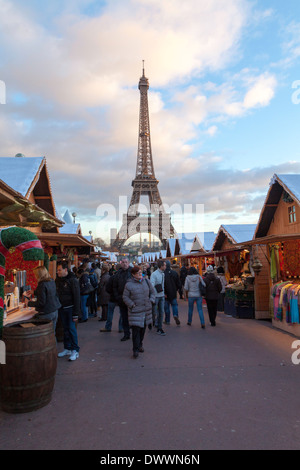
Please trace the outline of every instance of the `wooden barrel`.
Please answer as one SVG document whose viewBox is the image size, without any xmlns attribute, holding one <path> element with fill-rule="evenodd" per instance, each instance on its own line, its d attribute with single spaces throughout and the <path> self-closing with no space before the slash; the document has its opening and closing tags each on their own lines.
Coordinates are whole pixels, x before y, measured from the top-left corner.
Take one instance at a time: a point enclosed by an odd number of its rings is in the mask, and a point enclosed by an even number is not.
<svg viewBox="0 0 300 470">
<path fill-rule="evenodd" d="M 52 393 L 54 386 L 57 363 L 57 355 L 56 342 L 52 322 L 45 320 L 33 320 L 21 323 L 14 323 L 3 328 L 2 340 L 4 341 L 6 349 L 6 364 L 0 364 L 0 395 L 1 409 L 6 412 L 11 413 L 23 413 L 36 410 L 48 404 L 51 400 Z"/>
</svg>

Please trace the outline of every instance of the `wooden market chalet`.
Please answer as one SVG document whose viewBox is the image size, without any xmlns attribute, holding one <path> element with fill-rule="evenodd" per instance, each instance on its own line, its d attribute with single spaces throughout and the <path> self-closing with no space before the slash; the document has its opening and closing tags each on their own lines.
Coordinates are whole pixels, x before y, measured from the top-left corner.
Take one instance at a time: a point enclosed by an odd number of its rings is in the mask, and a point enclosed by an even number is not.
<svg viewBox="0 0 300 470">
<path fill-rule="evenodd" d="M 56 271 L 56 262 L 60 259 L 70 259 L 75 266 L 77 266 L 79 256 L 88 256 L 94 248 L 94 244 L 82 235 L 80 227 L 76 223 L 76 230 L 68 223 L 58 216 L 52 192 L 51 183 L 45 157 L 37 157 L 27 158 L 18 153 L 15 157 L 0 157 L 0 222 L 2 227 L 12 225 L 27 227 L 39 237 L 45 253 L 49 260 L 49 272 L 55 279 Z"/>
</svg>

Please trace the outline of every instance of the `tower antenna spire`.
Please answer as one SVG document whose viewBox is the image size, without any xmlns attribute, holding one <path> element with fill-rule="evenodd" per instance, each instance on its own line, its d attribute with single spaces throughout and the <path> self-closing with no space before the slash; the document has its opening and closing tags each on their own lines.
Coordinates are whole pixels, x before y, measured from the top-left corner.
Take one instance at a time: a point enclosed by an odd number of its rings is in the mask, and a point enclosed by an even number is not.
<svg viewBox="0 0 300 470">
<path fill-rule="evenodd" d="M 144 65 L 145 60 L 142 60 L 143 66 L 143 78 L 145 76 L 145 72 Z"/>
</svg>

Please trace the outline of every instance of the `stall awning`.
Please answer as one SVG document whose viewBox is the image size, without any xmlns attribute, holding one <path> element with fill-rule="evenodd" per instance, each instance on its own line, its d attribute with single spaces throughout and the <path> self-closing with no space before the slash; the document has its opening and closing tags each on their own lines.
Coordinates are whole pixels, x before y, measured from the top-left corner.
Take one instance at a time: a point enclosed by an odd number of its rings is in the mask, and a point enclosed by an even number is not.
<svg viewBox="0 0 300 470">
<path fill-rule="evenodd" d="M 258 245 L 260 244 L 265 245 L 273 243 L 277 243 L 286 241 L 291 240 L 295 240 L 300 239 L 300 233 L 297 233 L 293 234 L 281 234 L 271 235 L 254 239 L 241 244 L 239 244 L 245 248 L 248 246 Z"/>
<path fill-rule="evenodd" d="M 78 247 L 82 246 L 87 247 L 94 249 L 95 245 L 91 243 L 84 237 L 78 234 L 72 234 L 50 233 L 39 233 L 37 235 L 40 240 L 45 242 L 50 246 L 57 246 L 61 245 L 65 246 Z"/>
</svg>

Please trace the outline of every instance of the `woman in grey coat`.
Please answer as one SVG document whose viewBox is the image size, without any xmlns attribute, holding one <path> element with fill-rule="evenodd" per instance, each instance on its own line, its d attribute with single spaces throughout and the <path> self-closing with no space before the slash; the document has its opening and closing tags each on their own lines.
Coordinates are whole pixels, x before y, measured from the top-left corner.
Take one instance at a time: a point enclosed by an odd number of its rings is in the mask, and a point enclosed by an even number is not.
<svg viewBox="0 0 300 470">
<path fill-rule="evenodd" d="M 138 266 L 134 266 L 131 271 L 132 276 L 126 284 L 123 293 L 123 300 L 128 308 L 128 317 L 129 325 L 132 329 L 133 353 L 133 357 L 138 357 L 138 352 L 144 352 L 143 342 L 146 326 L 152 323 L 152 306 L 155 302 L 155 291 L 149 280 L 143 279 L 141 270 Z"/>
<path fill-rule="evenodd" d="M 188 272 L 185 282 L 184 287 L 185 292 L 188 297 L 188 320 L 187 325 L 191 326 L 194 306 L 194 303 L 196 303 L 202 329 L 206 328 L 205 327 L 205 323 L 202 305 L 202 298 L 200 290 L 199 283 L 201 282 L 204 287 L 205 284 L 202 278 L 198 273 L 195 267 L 191 267 Z"/>
</svg>

